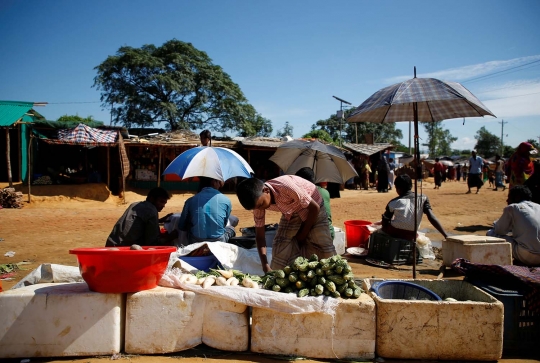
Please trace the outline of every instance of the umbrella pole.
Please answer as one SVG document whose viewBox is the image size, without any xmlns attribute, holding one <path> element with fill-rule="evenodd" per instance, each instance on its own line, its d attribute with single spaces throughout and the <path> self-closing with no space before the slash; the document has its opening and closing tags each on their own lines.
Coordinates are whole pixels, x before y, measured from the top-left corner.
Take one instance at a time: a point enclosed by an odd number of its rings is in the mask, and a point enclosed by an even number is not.
<svg viewBox="0 0 540 363">
<path fill-rule="evenodd" d="M 414 230 L 413 253 L 413 279 L 416 279 L 416 275 L 417 245 L 417 233 L 418 227 L 417 218 L 418 214 L 417 211 L 418 207 L 417 182 L 421 174 L 421 169 L 419 148 L 418 123 L 418 114 L 417 103 L 413 103 L 414 117 L 414 130 L 415 134 L 414 138 L 415 156 L 416 160 L 414 186 L 414 194 L 415 192 L 414 201 L 415 202 L 414 209 Z"/>
</svg>

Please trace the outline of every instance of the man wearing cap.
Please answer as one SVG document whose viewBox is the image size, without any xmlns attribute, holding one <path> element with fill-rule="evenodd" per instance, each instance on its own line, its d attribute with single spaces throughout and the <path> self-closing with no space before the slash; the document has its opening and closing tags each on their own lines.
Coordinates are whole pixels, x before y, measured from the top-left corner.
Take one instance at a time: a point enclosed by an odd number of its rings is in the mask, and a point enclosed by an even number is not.
<svg viewBox="0 0 540 363">
<path fill-rule="evenodd" d="M 467 181 L 468 186 L 468 190 L 466 194 L 470 194 L 472 186 L 477 188 L 476 194 L 478 194 L 480 189 L 483 185 L 482 175 L 482 171 L 484 163 L 483 159 L 479 156 L 477 156 L 476 150 L 472 150 L 471 155 L 472 155 L 469 159 L 469 171 Z"/>
</svg>

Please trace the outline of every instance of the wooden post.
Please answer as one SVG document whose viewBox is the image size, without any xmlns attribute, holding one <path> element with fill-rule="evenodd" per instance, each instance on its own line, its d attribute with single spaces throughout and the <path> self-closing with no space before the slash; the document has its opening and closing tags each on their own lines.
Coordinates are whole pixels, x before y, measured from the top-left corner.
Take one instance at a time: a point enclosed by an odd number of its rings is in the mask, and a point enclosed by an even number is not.
<svg viewBox="0 0 540 363">
<path fill-rule="evenodd" d="M 5 128 L 6 132 L 6 150 L 7 168 L 9 187 L 13 187 L 12 178 L 12 173 L 10 155 L 10 141 L 9 128 L 7 127 Z"/>
<path fill-rule="evenodd" d="M 107 147 L 107 186 L 110 191 L 110 147 Z"/>
<path fill-rule="evenodd" d="M 21 131 L 22 125 L 20 124 L 17 125 L 18 135 L 18 157 L 19 173 L 19 177 L 18 181 L 22 183 L 23 180 L 22 175 L 22 168 L 23 170 L 22 161 L 22 129 Z"/>
<path fill-rule="evenodd" d="M 161 166 L 162 150 L 161 146 L 159 146 L 158 159 L 158 169 L 157 182 L 157 186 L 160 187 L 161 171 Z"/>
<path fill-rule="evenodd" d="M 28 203 L 31 203 L 31 178 L 32 172 L 31 174 L 32 169 L 31 156 L 32 137 L 31 134 L 29 138 L 28 151 L 28 169 L 27 173 L 28 187 Z"/>
</svg>

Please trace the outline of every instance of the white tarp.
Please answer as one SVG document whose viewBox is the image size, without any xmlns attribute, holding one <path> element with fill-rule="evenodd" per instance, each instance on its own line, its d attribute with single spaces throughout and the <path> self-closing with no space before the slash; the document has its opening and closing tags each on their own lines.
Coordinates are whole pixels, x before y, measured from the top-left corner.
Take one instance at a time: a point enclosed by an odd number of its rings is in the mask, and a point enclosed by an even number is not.
<svg viewBox="0 0 540 363">
<path fill-rule="evenodd" d="M 84 282 L 81 275 L 78 267 L 53 264 L 42 264 L 31 272 L 14 286 L 11 289 L 15 289 L 31 285 L 42 283 L 51 283 L 74 282 Z"/>
<path fill-rule="evenodd" d="M 338 307 L 339 300 L 335 298 L 324 296 L 320 296 L 314 297 L 310 296 L 299 298 L 293 293 L 284 293 L 261 289 L 256 289 L 237 286 L 212 286 L 208 288 L 202 288 L 200 285 L 181 283 L 179 277 L 182 273 L 178 268 L 167 269 L 159 284 L 161 286 L 177 288 L 198 293 L 209 295 L 219 298 L 237 302 L 246 305 L 254 307 L 269 309 L 280 312 L 294 314 L 312 313 L 317 312 L 333 315 Z"/>
</svg>

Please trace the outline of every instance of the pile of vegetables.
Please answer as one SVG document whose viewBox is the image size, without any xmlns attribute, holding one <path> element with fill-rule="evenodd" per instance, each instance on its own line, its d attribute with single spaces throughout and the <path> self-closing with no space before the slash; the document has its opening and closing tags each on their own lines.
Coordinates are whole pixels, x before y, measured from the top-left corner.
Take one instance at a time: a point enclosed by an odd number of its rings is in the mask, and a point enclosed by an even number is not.
<svg viewBox="0 0 540 363">
<path fill-rule="evenodd" d="M 296 258 L 293 264 L 282 269 L 271 271 L 264 275 L 261 280 L 264 289 L 272 290 L 277 292 L 296 293 L 298 297 L 326 295 L 336 298 L 350 298 L 354 299 L 359 298 L 363 290 L 355 283 L 351 268 L 345 259 L 338 255 L 333 256 L 327 259 L 323 259 L 319 260 L 317 255 L 314 254 L 308 259 L 301 257 Z"/>
<path fill-rule="evenodd" d="M 260 276 L 246 274 L 240 271 L 236 270 L 210 269 L 210 272 L 198 271 L 194 274 L 188 273 L 184 273 L 179 277 L 179 281 L 183 283 L 201 285 L 202 288 L 207 288 L 214 285 L 221 286 L 241 286 L 249 288 L 259 288 L 258 282 L 261 280 Z"/>
</svg>

